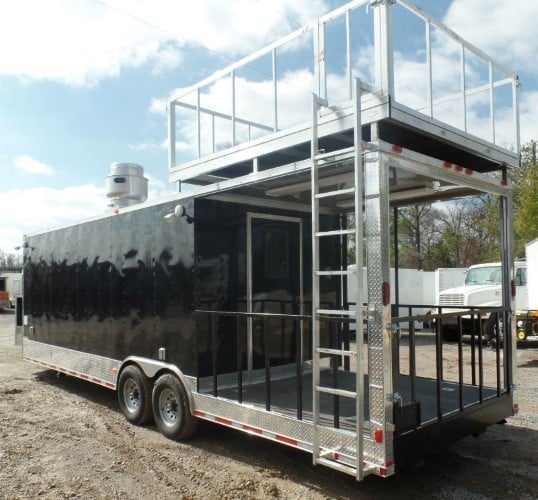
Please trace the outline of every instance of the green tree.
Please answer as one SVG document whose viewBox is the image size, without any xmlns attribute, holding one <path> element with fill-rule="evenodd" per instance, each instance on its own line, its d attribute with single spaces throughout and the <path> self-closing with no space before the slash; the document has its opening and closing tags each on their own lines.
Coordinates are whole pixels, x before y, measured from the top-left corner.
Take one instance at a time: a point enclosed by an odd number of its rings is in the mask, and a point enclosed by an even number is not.
<svg viewBox="0 0 538 500">
<path fill-rule="evenodd" d="M 429 204 L 418 204 L 398 209 L 398 220 L 400 263 L 400 267 L 420 269 L 427 269 L 429 266 L 433 250 L 439 238 L 440 232 L 439 222 L 440 212 Z"/>
<path fill-rule="evenodd" d="M 523 257 L 525 253 L 525 244 L 528 242 L 538 238 L 538 177 L 537 146 L 536 141 L 531 141 L 522 148 L 522 156 L 521 167 L 518 171 L 513 173 L 512 179 L 514 188 L 514 202 L 515 208 L 514 221 L 515 243 L 515 252 L 517 257 Z"/>
</svg>

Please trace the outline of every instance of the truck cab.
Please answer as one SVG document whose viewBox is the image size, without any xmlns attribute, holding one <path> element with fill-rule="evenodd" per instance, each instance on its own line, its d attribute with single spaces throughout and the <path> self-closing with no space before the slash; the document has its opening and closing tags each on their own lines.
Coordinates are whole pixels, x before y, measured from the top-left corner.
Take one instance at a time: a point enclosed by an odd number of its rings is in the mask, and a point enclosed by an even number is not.
<svg viewBox="0 0 538 500">
<path fill-rule="evenodd" d="M 477 307 L 502 307 L 502 266 L 500 262 L 490 263 L 478 264 L 470 266 L 467 272 L 464 284 L 458 287 L 450 288 L 439 293 L 438 306 L 448 308 L 452 313 L 463 309 Z M 515 265 L 516 303 L 521 304 L 526 301 L 527 294 L 526 283 L 526 261 L 517 261 Z M 495 314 L 486 313 L 482 314 L 483 330 L 486 341 L 491 342 L 495 334 L 497 319 Z M 444 340 L 455 340 L 457 336 L 457 328 L 456 319 L 446 318 L 442 326 L 442 333 Z M 468 333 L 472 327 L 472 319 L 463 317 L 463 334 Z"/>
</svg>

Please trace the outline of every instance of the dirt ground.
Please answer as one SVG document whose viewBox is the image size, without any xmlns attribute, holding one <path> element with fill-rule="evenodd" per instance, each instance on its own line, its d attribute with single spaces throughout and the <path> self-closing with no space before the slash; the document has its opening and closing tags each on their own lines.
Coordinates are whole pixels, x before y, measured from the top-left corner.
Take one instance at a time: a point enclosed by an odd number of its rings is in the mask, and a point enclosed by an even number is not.
<svg viewBox="0 0 538 500">
<path fill-rule="evenodd" d="M 56 498 L 227 499 L 248 499 L 403 498 L 426 499 L 538 498 L 538 348 L 524 348 L 517 351 L 519 413 L 505 424 L 491 427 L 479 437 L 469 437 L 407 470 L 387 479 L 371 476 L 361 483 L 346 475 L 320 466 L 313 467 L 310 455 L 273 443 L 209 424 L 201 425 L 195 437 L 185 442 L 177 443 L 167 440 L 153 426 L 137 427 L 130 425 L 121 414 L 114 392 L 77 379 L 61 376 L 23 361 L 20 347 L 13 346 L 14 314 L 7 312 L 0 315 L 0 499 Z"/>
</svg>

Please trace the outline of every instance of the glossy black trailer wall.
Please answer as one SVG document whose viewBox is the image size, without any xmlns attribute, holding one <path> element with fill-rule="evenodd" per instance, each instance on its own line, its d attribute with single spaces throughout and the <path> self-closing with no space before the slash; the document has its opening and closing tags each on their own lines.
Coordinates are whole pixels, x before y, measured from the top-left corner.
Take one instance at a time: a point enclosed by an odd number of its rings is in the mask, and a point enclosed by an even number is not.
<svg viewBox="0 0 538 500">
<path fill-rule="evenodd" d="M 194 226 L 184 218 L 166 222 L 163 217 L 174 210 L 175 203 L 167 203 L 72 226 L 28 238 L 24 269 L 25 291 L 25 314 L 29 315 L 29 324 L 34 327 L 33 338 L 39 341 L 118 359 L 133 355 L 156 358 L 159 347 L 166 348 L 169 361 L 181 366 L 186 373 L 194 374 L 196 369 L 193 308 Z M 184 203 L 192 212 L 193 201 Z"/>
<path fill-rule="evenodd" d="M 121 360 L 132 354 L 157 359 L 159 347 L 166 348 L 166 360 L 175 364 L 188 375 L 206 376 L 212 374 L 213 352 L 209 321 L 196 320 L 196 310 L 247 311 L 247 239 L 248 213 L 253 214 L 250 233 L 252 252 L 253 312 L 300 314 L 300 270 L 302 261 L 304 314 L 311 314 L 311 247 L 310 214 L 271 209 L 202 198 L 183 203 L 194 222 L 185 217 L 164 220 L 164 216 L 174 211 L 175 202 L 139 209 L 29 237 L 25 257 L 25 312 L 33 329 L 32 338 L 42 342 Z M 298 322 L 270 320 L 267 324 L 271 365 L 295 362 Z M 237 365 L 236 320 L 220 318 L 218 328 L 218 373 L 235 372 Z M 261 368 L 264 362 L 265 346 L 258 323 L 254 323 L 253 368 Z M 327 279 L 321 293 L 326 307 L 336 307 L 340 296 L 339 284 Z M 339 266 L 338 242 L 324 243 L 323 251 L 335 269 Z M 309 326 L 303 334 L 305 351 L 310 349 Z M 246 343 L 242 341 L 241 350 L 246 364 Z M 278 216 L 292 217 L 293 221 L 279 219 Z"/>
</svg>

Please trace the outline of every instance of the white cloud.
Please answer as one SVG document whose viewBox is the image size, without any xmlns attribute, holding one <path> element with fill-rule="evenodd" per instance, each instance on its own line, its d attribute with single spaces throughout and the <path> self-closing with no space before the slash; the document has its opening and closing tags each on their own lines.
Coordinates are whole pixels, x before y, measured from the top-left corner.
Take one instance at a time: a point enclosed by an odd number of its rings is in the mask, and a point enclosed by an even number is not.
<svg viewBox="0 0 538 500">
<path fill-rule="evenodd" d="M 15 167 L 25 172 L 31 174 L 52 175 L 56 172 L 52 167 L 38 160 L 34 159 L 29 156 L 24 155 L 14 158 L 14 163 Z"/>
<path fill-rule="evenodd" d="M 3 229 L 0 233 L 0 248 L 10 253 L 14 247 L 20 245 L 23 235 L 63 225 L 104 212 L 106 201 L 104 189 L 89 184 L 61 189 L 46 188 L 16 189 L 5 192 L 0 192 L 0 205 L 10 207 L 10 211 L 1 211 L 0 216 L 0 225 Z"/>
<path fill-rule="evenodd" d="M 148 178 L 148 200 L 157 200 L 170 195 L 177 193 L 177 186 L 175 190 L 173 184 L 166 183 L 146 172 L 144 177 Z"/>
<path fill-rule="evenodd" d="M 151 141 L 147 141 L 128 145 L 128 148 L 135 151 L 142 151 L 161 150 L 167 148 L 167 141 L 166 143 L 162 141 L 158 142 L 150 140 Z"/>
<path fill-rule="evenodd" d="M 538 140 L 538 122 L 536 118 L 538 115 L 538 90 L 534 91 L 523 91 L 521 95 L 520 108 L 521 136 L 522 144 L 531 140 Z M 512 119 L 509 115 L 506 120 Z"/>
<path fill-rule="evenodd" d="M 536 21 L 538 17 L 538 2 L 526 0 L 512 0 L 508 1 L 490 0 L 453 0 L 444 19 L 445 23 L 453 30 L 491 56 L 507 65 L 515 71 L 523 70 L 536 71 L 536 54 L 538 50 L 538 38 L 536 34 Z"/>
<path fill-rule="evenodd" d="M 186 43 L 199 44 L 219 54 L 235 55 L 248 53 L 297 27 L 292 20 L 302 24 L 313 19 L 318 14 L 327 10 L 324 0 L 235 0 L 229 3 L 218 0 L 202 0 L 189 2 L 170 0 L 139 1 L 125 0 L 113 0 L 74 2 L 67 0 L 22 0 L 15 2 L 2 2 L 0 6 L 0 46 L 10 48 L 2 51 L 0 62 L 0 73 L 34 79 L 55 80 L 69 85 L 90 86 L 103 79 L 118 76 L 122 68 L 136 67 L 149 62 L 153 63 L 154 72 L 169 70 L 179 66 L 182 60 L 181 50 Z"/>
<path fill-rule="evenodd" d="M 99 187 L 92 184 L 79 185 L 58 189 L 43 187 L 27 189 L 16 189 L 0 193 L 0 206 L 9 207 L 9 210 L 0 211 L 0 249 L 9 253 L 14 252 L 14 247 L 20 245 L 23 235 L 59 227 L 105 213 L 108 202 L 104 187 Z M 158 199 L 176 192 L 172 186 L 146 173 L 149 183 L 149 200 Z"/>
</svg>

